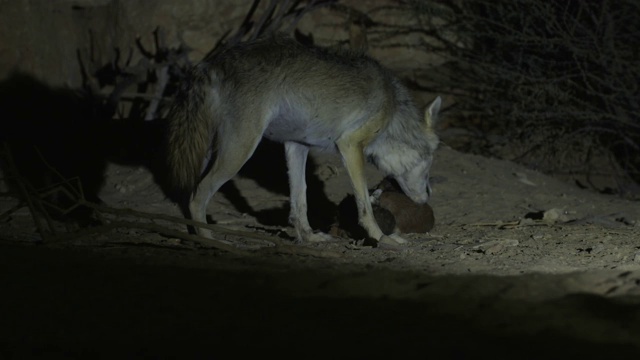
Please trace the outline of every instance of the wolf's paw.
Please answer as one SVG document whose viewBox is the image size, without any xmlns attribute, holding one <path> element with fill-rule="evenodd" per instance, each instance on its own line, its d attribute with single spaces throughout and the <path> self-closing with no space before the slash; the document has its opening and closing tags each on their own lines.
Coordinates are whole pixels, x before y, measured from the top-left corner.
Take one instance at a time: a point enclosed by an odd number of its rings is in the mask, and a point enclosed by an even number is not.
<svg viewBox="0 0 640 360">
<path fill-rule="evenodd" d="M 408 241 L 400 236 L 396 234 L 393 234 L 389 235 L 383 235 L 378 242 L 381 245 L 394 245 L 392 246 L 403 245 L 409 242 Z"/>
</svg>

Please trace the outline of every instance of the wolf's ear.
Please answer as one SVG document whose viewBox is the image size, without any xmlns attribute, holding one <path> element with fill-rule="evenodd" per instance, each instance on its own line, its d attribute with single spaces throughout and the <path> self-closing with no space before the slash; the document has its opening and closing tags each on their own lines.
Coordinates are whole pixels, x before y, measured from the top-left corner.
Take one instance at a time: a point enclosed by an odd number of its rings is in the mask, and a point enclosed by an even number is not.
<svg viewBox="0 0 640 360">
<path fill-rule="evenodd" d="M 428 129 L 432 129 L 441 106 L 441 100 L 440 96 L 437 96 L 426 109 L 425 112 L 425 122 Z"/>
</svg>

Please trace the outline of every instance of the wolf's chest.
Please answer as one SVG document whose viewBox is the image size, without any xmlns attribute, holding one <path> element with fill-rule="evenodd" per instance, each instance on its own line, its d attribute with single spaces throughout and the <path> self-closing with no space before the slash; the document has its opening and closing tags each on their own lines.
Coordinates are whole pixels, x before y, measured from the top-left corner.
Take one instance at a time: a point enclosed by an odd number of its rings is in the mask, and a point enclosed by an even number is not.
<svg viewBox="0 0 640 360">
<path fill-rule="evenodd" d="M 318 118 L 301 116 L 301 117 L 280 116 L 272 119 L 262 135 L 268 139 L 280 142 L 293 141 L 316 147 L 329 148 L 334 147 L 337 134 L 335 127 L 330 124 L 324 123 Z"/>
</svg>

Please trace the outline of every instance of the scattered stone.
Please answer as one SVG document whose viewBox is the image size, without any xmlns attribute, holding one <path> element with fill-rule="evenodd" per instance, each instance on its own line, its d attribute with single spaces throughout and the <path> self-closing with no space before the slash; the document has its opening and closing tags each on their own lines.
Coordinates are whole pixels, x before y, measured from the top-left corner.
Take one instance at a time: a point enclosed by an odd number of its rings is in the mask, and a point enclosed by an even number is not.
<svg viewBox="0 0 640 360">
<path fill-rule="evenodd" d="M 568 221 L 571 219 L 567 216 L 567 212 L 565 210 L 557 208 L 553 208 L 544 212 L 542 219 L 545 222 L 552 224 L 559 223 L 563 223 Z"/>
<path fill-rule="evenodd" d="M 472 249 L 482 252 L 488 255 L 495 255 L 501 253 L 505 249 L 509 247 L 514 247 L 519 245 L 519 241 L 514 239 L 505 239 L 503 240 L 495 240 L 486 242 L 472 247 Z"/>
<path fill-rule="evenodd" d="M 538 185 L 531 181 L 530 181 L 525 173 L 520 172 L 516 172 L 512 174 L 521 182 L 527 185 L 533 186 L 537 186 Z"/>
</svg>

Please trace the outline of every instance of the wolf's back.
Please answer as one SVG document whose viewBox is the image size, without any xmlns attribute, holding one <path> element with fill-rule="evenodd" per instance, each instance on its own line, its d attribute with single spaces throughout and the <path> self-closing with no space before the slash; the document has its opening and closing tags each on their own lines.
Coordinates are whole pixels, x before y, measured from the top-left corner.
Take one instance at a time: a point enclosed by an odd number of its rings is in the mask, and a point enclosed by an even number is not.
<svg viewBox="0 0 640 360">
<path fill-rule="evenodd" d="M 205 69 L 197 67 L 192 70 L 190 78 L 183 85 L 172 105 L 167 118 L 167 150 L 168 180 L 171 189 L 181 194 L 190 194 L 195 191 L 200 181 L 203 165 L 215 134 L 216 128 L 212 109 L 214 105 L 210 95 L 213 90 L 210 77 L 205 73 Z"/>
</svg>

